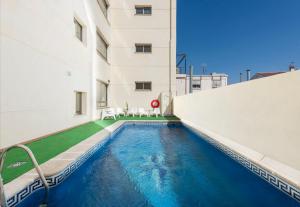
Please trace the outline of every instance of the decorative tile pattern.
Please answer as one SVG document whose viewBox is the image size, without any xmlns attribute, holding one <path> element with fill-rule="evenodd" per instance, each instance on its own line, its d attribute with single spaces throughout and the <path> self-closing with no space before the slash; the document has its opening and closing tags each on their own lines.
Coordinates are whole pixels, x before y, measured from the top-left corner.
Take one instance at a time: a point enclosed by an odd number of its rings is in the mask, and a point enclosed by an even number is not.
<svg viewBox="0 0 300 207">
<path fill-rule="evenodd" d="M 213 139 L 206 136 L 200 136 L 204 139 L 226 154 L 257 175 L 271 184 L 278 189 L 300 202 L 300 190 L 276 176 L 267 170 L 257 165 L 246 158 L 235 152 L 230 149 L 229 148 Z M 124 126 L 131 125 L 172 125 L 179 126 L 183 124 L 180 122 L 145 122 L 126 122 L 120 126 L 115 130 L 104 140 L 97 144 L 91 148 L 77 160 L 65 168 L 63 171 L 56 175 L 47 178 L 47 181 L 50 187 L 53 187 L 61 183 L 77 169 L 98 150 L 107 143 L 108 140 L 113 137 L 120 133 Z M 36 191 L 45 188 L 39 178 L 32 183 L 12 197 L 7 200 L 8 207 L 14 207 L 31 194 Z M 200 133 L 188 126 L 185 126 L 198 135 Z"/>
<path fill-rule="evenodd" d="M 247 158 L 232 150 L 224 145 L 213 139 L 209 137 L 204 135 L 203 137 L 201 134 L 201 137 L 214 146 L 239 163 L 255 174 L 269 183 L 275 187 L 289 196 L 300 202 L 300 189 L 299 189 L 273 174 L 271 172 L 264 168 L 247 159 Z M 191 127 L 184 125 L 195 134 L 199 134 L 199 132 L 195 130 Z"/>
<path fill-rule="evenodd" d="M 125 125 L 133 125 L 139 123 L 137 122 L 126 122 L 122 124 L 116 129 L 105 139 L 91 148 L 77 160 L 65 168 L 63 171 L 56 175 L 49 177 L 46 178 L 47 181 L 49 185 L 49 187 L 53 187 L 61 183 L 62 182 L 77 169 L 89 158 L 106 143 L 107 143 L 109 139 L 117 135 L 122 130 Z M 12 207 L 17 205 L 18 204 L 31 194 L 38 190 L 43 189 L 44 189 L 44 187 L 40 179 L 35 180 L 35 181 L 19 192 L 12 197 L 7 200 L 8 207 Z M 157 125 L 161 125 L 167 123 L 159 122 L 141 122 L 141 124 Z"/>
</svg>

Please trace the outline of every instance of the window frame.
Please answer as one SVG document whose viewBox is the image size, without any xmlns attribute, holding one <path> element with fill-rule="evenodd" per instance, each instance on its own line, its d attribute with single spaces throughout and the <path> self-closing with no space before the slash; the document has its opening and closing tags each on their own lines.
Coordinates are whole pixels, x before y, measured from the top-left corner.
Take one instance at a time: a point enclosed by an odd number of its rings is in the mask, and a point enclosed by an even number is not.
<svg viewBox="0 0 300 207">
<path fill-rule="evenodd" d="M 135 81 L 135 91 L 143 91 L 141 92 L 145 91 L 143 92 L 148 91 L 152 91 L 152 81 Z M 137 89 L 137 84 L 143 84 L 143 85 L 142 89 Z M 150 84 L 150 89 L 145 89 L 145 84 Z"/>
<path fill-rule="evenodd" d="M 73 22 L 74 20 L 75 30 L 75 35 L 78 40 L 82 42 L 83 42 L 84 38 L 83 40 L 83 35 L 84 27 L 76 17 L 74 17 Z M 80 28 L 80 37 L 78 37 L 77 32 L 77 28 Z"/>
<path fill-rule="evenodd" d="M 83 44 L 82 45 L 86 47 L 87 45 L 87 30 L 86 26 L 83 21 L 79 18 L 77 14 L 74 14 L 73 18 L 74 30 L 74 37 L 79 41 Z M 77 34 L 77 30 L 78 26 L 80 27 L 81 31 L 81 37 L 80 39 L 78 35 Z"/>
<path fill-rule="evenodd" d="M 151 54 L 153 50 L 152 48 L 152 44 L 150 43 L 136 43 L 135 46 L 135 53 L 142 54 Z M 138 51 L 138 47 L 142 47 L 142 51 Z M 150 51 L 146 51 L 146 47 L 149 47 L 150 49 Z"/>
<path fill-rule="evenodd" d="M 75 116 L 79 116 L 87 114 L 86 113 L 86 105 L 87 93 L 82 91 L 74 91 L 75 93 Z M 78 100 L 78 96 L 79 94 L 79 98 Z M 80 100 L 80 102 L 77 101 Z M 79 106 L 79 111 L 78 109 Z"/>
<path fill-rule="evenodd" d="M 222 86 L 222 77 L 220 76 L 216 76 L 218 77 L 212 77 L 212 88 L 218 88 Z"/>
<path fill-rule="evenodd" d="M 105 105 L 101 106 L 101 101 L 98 102 L 98 97 L 97 95 L 96 105 L 97 109 L 102 109 L 107 107 L 108 105 L 108 90 L 109 84 L 103 81 L 99 80 L 97 80 L 97 84 L 101 84 L 105 85 L 106 93 L 105 91 L 106 95 L 105 93 L 105 98 L 106 102 L 105 100 Z M 98 93 L 97 89 L 96 92 Z"/>
<path fill-rule="evenodd" d="M 104 43 L 106 48 L 105 55 L 103 54 L 102 53 L 98 48 L 98 39 L 96 41 L 96 50 L 99 55 L 107 62 L 108 62 L 108 53 L 109 45 L 108 43 L 102 34 L 97 27 L 96 32 L 96 38 L 101 38 L 99 39 Z"/>
<path fill-rule="evenodd" d="M 152 5 L 135 5 L 135 15 L 140 16 L 152 16 Z M 149 9 L 150 13 L 145 13 L 145 9 L 146 10 Z M 139 8 L 140 9 L 142 10 L 142 13 L 138 13 Z"/>
<path fill-rule="evenodd" d="M 110 5 L 109 5 L 108 1 L 104 0 L 97 0 L 97 2 L 102 12 L 106 19 L 108 18 L 108 10 Z M 101 7 L 101 3 L 99 3 L 99 1 L 103 2 L 105 5 L 104 4 L 105 8 L 104 9 L 102 5 Z"/>
<path fill-rule="evenodd" d="M 75 106 L 75 114 L 78 115 L 82 115 L 83 110 L 82 109 L 82 101 L 83 103 L 82 98 L 82 92 L 75 92 L 75 101 L 76 99 Z M 79 99 L 78 98 L 79 95 Z M 79 102 L 77 101 L 79 100 Z"/>
</svg>

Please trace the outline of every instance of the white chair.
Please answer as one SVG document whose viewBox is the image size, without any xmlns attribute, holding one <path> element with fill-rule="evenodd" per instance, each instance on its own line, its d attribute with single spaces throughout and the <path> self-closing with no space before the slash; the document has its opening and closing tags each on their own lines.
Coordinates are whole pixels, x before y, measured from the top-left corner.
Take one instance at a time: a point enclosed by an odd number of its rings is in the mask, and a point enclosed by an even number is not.
<svg viewBox="0 0 300 207">
<path fill-rule="evenodd" d="M 147 116 L 148 118 L 149 114 L 144 108 L 139 108 L 138 110 L 138 114 L 140 117 L 145 116 Z"/>
<path fill-rule="evenodd" d="M 122 108 L 118 107 L 116 109 L 116 116 L 120 116 L 121 115 L 125 116 L 125 112 Z"/>
<path fill-rule="evenodd" d="M 157 118 L 161 113 L 159 108 L 154 108 L 150 113 L 151 117 L 153 115 L 155 115 Z"/>
<path fill-rule="evenodd" d="M 138 111 L 137 108 L 133 107 L 134 108 L 130 108 L 127 113 L 128 116 L 132 115 L 134 117 L 136 115 L 138 115 Z"/>
<path fill-rule="evenodd" d="M 101 113 L 102 117 L 102 119 L 103 121 L 105 117 L 106 118 L 110 117 L 115 119 L 116 121 L 116 114 L 114 109 L 112 108 L 105 108 L 107 109 L 102 109 L 102 115 Z"/>
</svg>

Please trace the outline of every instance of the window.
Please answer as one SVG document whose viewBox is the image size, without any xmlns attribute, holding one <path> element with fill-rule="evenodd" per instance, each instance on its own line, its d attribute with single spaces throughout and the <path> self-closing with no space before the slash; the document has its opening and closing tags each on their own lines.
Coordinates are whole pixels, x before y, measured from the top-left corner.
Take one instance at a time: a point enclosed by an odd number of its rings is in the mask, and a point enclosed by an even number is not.
<svg viewBox="0 0 300 207">
<path fill-rule="evenodd" d="M 213 80 L 212 84 L 212 88 L 218 88 L 222 86 L 220 85 L 222 85 L 220 80 Z"/>
<path fill-rule="evenodd" d="M 97 95 L 97 108 L 102 108 L 107 107 L 107 92 L 108 84 L 105 83 L 101 81 L 97 81 L 97 89 L 96 87 Z"/>
<path fill-rule="evenodd" d="M 135 6 L 136 14 L 137 15 L 151 15 L 152 13 L 152 7 L 150 6 Z"/>
<path fill-rule="evenodd" d="M 201 85 L 199 84 L 193 84 L 192 87 L 196 89 L 200 89 L 201 87 Z"/>
<path fill-rule="evenodd" d="M 106 0 L 97 0 L 98 3 L 100 8 L 102 11 L 105 17 L 107 17 L 108 4 Z"/>
<path fill-rule="evenodd" d="M 136 53 L 151 53 L 152 51 L 152 44 L 137 44 L 135 45 L 136 49 Z"/>
<path fill-rule="evenodd" d="M 83 42 L 83 26 L 78 22 L 76 18 L 74 18 L 75 30 L 75 34 L 78 39 L 82 42 Z"/>
<path fill-rule="evenodd" d="M 83 93 L 81 92 L 75 92 L 76 96 L 76 107 L 75 114 L 79 115 L 83 114 Z"/>
<path fill-rule="evenodd" d="M 104 39 L 103 38 L 101 34 L 97 31 L 97 50 L 100 55 L 106 60 L 107 60 L 107 53 L 108 45 Z"/>
<path fill-rule="evenodd" d="M 152 89 L 152 82 L 135 82 L 135 89 L 138 91 L 151 91 Z"/>
<path fill-rule="evenodd" d="M 218 88 L 222 86 L 222 80 L 221 82 L 222 78 L 220 77 L 212 77 L 212 88 Z"/>
</svg>

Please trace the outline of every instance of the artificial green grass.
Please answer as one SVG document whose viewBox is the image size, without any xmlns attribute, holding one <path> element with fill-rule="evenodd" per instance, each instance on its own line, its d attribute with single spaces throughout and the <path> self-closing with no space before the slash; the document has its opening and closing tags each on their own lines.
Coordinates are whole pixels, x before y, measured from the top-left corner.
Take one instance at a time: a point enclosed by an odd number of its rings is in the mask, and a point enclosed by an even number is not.
<svg viewBox="0 0 300 207">
<path fill-rule="evenodd" d="M 116 120 L 110 120 L 112 119 L 94 121 L 47 137 L 41 139 L 27 144 L 25 145 L 30 148 L 34 154 L 39 164 L 41 164 L 47 161 L 77 144 L 100 131 L 106 127 L 114 123 L 119 120 L 180 120 L 174 116 L 164 117 L 160 116 L 158 117 L 121 117 Z M 7 153 L 4 165 L 2 176 L 4 183 L 7 183 L 27 172 L 33 168 L 33 166 L 30 159 L 24 151 L 16 148 L 11 150 Z M 26 163 L 16 168 L 7 168 L 12 164 L 17 162 L 26 162 Z"/>
</svg>

